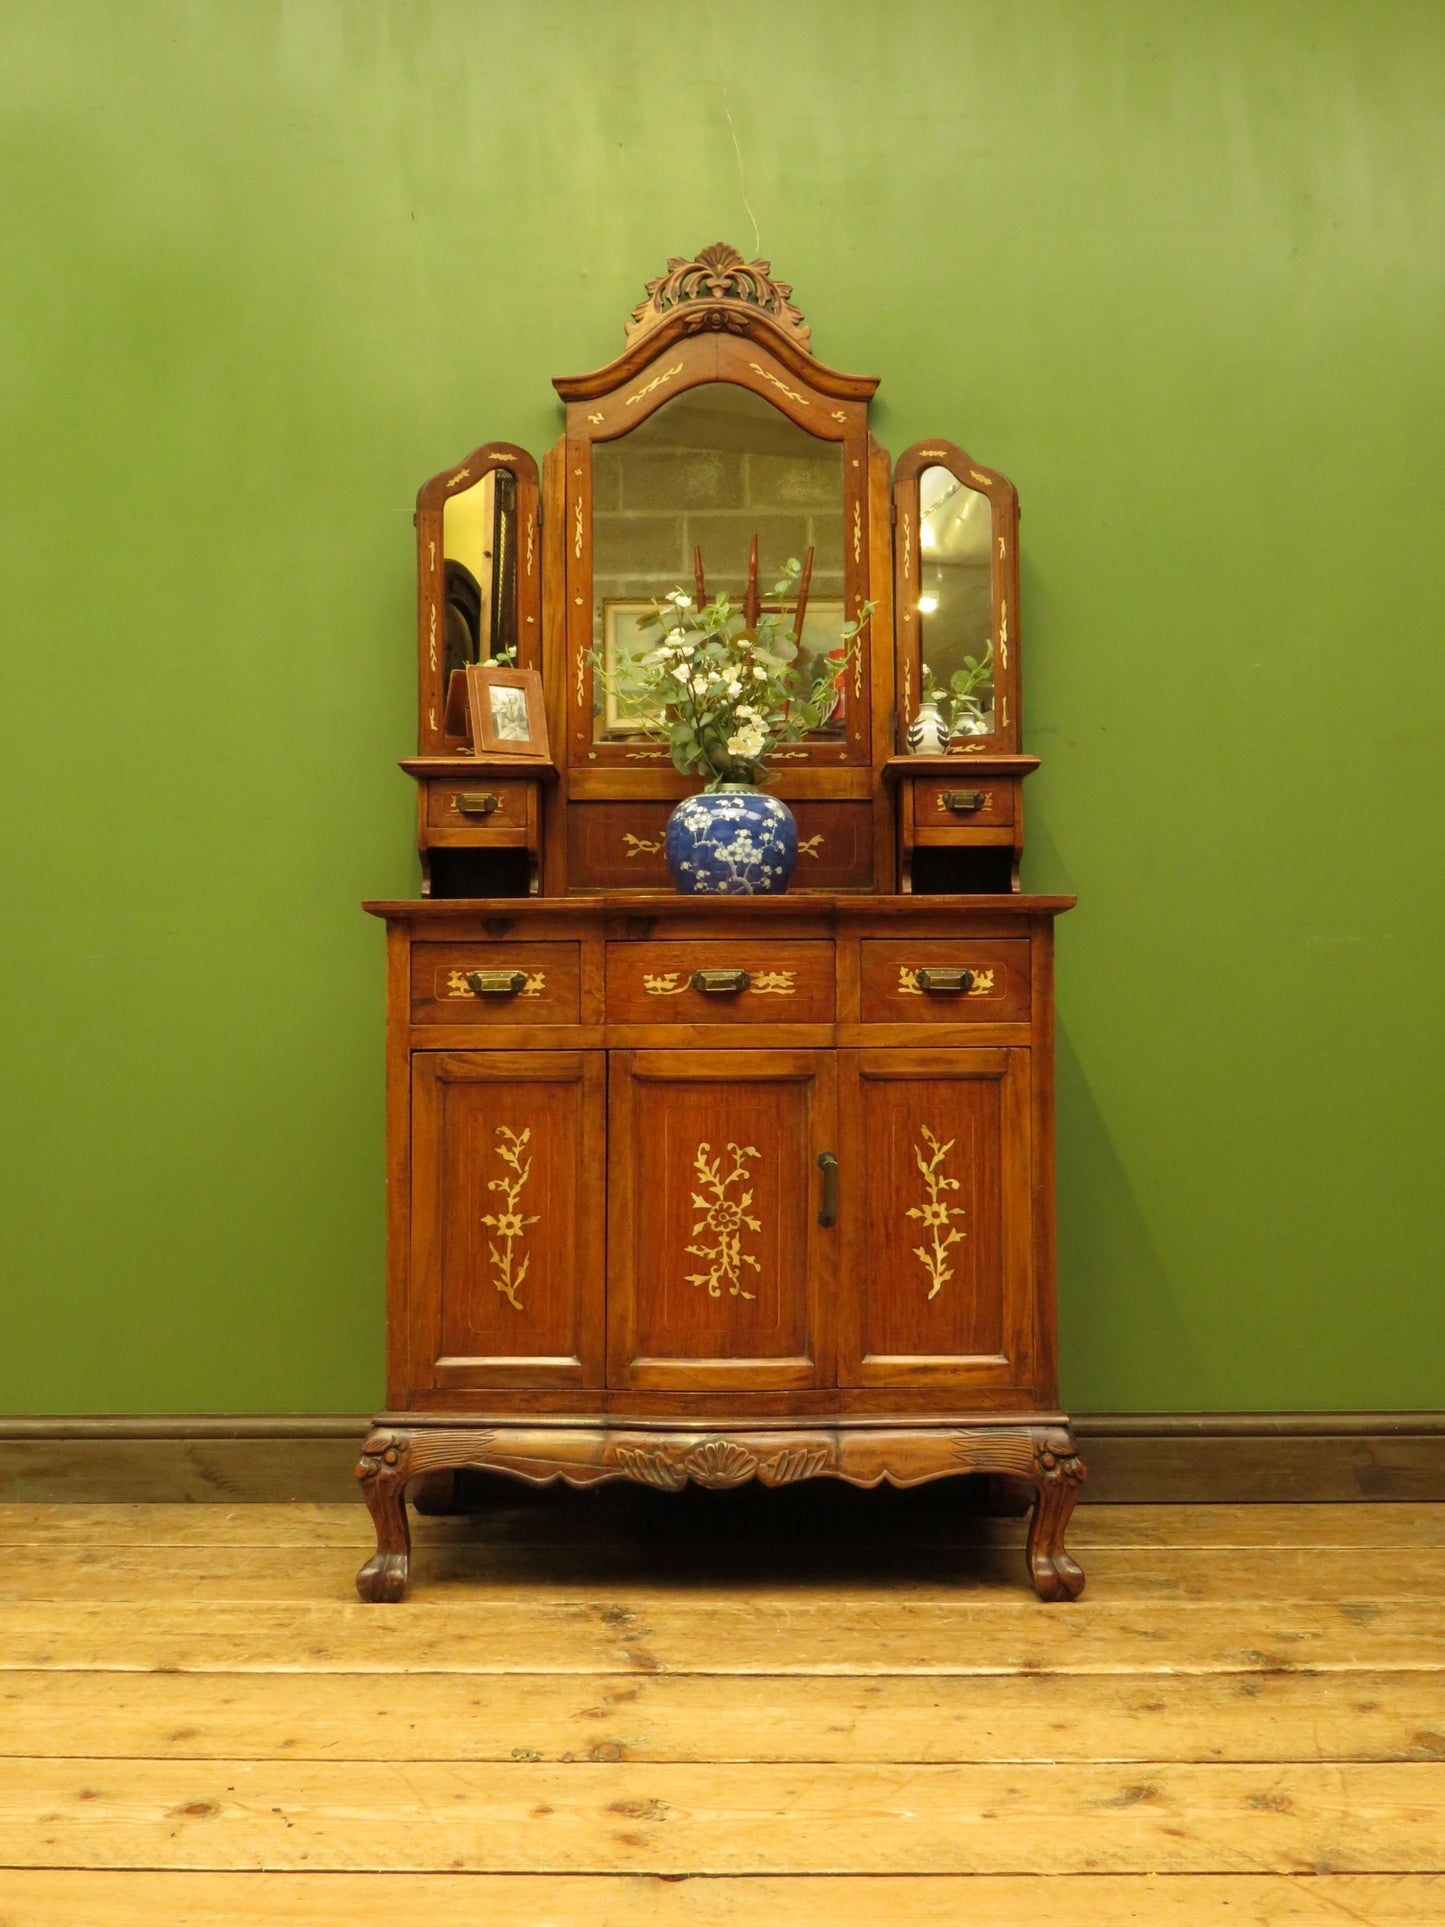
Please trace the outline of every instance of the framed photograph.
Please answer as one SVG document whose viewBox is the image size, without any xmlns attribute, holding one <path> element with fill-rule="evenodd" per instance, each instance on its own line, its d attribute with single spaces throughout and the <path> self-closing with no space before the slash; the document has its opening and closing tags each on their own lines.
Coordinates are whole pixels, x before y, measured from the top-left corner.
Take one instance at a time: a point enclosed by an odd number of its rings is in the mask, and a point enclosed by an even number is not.
<svg viewBox="0 0 1445 1927">
<path fill-rule="evenodd" d="M 537 671 L 470 664 L 467 670 L 467 689 L 474 750 L 477 754 L 545 758 L 550 755 L 540 676 Z"/>
</svg>

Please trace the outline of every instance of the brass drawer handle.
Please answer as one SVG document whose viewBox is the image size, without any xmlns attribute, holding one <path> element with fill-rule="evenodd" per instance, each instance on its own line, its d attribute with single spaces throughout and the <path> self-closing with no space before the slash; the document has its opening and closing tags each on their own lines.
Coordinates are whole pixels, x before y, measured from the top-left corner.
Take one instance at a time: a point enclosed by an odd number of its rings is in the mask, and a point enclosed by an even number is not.
<svg viewBox="0 0 1445 1927">
<path fill-rule="evenodd" d="M 690 986 L 695 990 L 708 994 L 728 994 L 741 992 L 749 987 L 751 980 L 749 972 L 744 968 L 695 969 L 689 980 Z"/>
<path fill-rule="evenodd" d="M 934 966 L 919 968 L 915 974 L 915 981 L 919 989 L 925 992 L 952 994 L 967 994 L 974 984 L 974 973 L 967 968 Z"/>
<path fill-rule="evenodd" d="M 818 1154 L 817 1163 L 822 1175 L 822 1196 L 817 1221 L 820 1226 L 827 1227 L 836 1224 L 838 1212 L 838 1157 L 829 1150 Z"/>
<path fill-rule="evenodd" d="M 523 970 L 488 970 L 466 972 L 466 982 L 476 996 L 513 996 L 518 994 L 526 987 L 527 977 Z"/>
<path fill-rule="evenodd" d="M 485 816 L 502 809 L 502 799 L 499 794 L 487 792 L 455 793 L 452 799 L 453 808 L 459 813 L 468 816 Z"/>
<path fill-rule="evenodd" d="M 966 814 L 975 813 L 983 809 L 987 801 L 986 793 L 979 790 L 949 790 L 940 793 L 940 802 L 945 809 L 955 814 Z"/>
</svg>

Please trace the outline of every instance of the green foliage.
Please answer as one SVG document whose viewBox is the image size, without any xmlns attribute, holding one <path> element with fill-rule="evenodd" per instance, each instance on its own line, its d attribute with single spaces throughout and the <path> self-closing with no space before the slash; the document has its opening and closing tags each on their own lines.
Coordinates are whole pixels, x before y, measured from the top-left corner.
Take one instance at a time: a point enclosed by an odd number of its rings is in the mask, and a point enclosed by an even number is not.
<svg viewBox="0 0 1445 1927">
<path fill-rule="evenodd" d="M 655 633 L 655 645 L 623 675 L 592 651 L 593 671 L 605 688 L 624 697 L 641 733 L 666 743 L 674 765 L 682 774 L 701 774 L 709 790 L 725 782 L 757 783 L 768 749 L 776 743 L 797 741 L 821 726 L 836 708 L 862 632 L 874 612 L 872 603 L 861 604 L 857 618 L 842 625 L 839 649 L 829 653 L 827 673 L 808 678 L 800 667 L 798 644 L 785 632 L 786 616 L 764 612 L 752 629 L 725 593 L 698 610 L 680 588 L 654 604 L 655 615 L 642 625 L 644 635 Z M 794 597 L 801 575 L 801 562 L 790 557 L 771 593 L 778 598 Z"/>
</svg>

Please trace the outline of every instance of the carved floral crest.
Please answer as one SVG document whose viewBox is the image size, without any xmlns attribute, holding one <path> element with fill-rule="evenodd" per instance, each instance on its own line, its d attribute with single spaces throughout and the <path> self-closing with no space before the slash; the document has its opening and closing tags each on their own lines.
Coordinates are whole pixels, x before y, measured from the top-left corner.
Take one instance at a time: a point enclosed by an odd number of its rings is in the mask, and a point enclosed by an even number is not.
<svg viewBox="0 0 1445 1927">
<path fill-rule="evenodd" d="M 774 279 L 767 260 L 746 263 L 736 249 L 722 242 L 702 250 L 695 258 L 671 257 L 665 274 L 646 283 L 646 298 L 637 306 L 625 327 L 629 340 L 650 330 L 675 308 L 688 303 L 737 303 L 764 313 L 776 324 L 792 333 L 805 349 L 810 343 L 810 328 L 791 301 L 792 286 Z M 696 327 L 745 329 L 747 316 L 703 305 L 696 316 Z"/>
</svg>

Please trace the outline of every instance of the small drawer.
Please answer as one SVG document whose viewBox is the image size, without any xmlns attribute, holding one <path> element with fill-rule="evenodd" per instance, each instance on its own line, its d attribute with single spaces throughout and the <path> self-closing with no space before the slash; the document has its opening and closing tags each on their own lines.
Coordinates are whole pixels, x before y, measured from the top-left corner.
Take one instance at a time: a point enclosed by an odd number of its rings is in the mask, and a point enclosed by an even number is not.
<svg viewBox="0 0 1445 1927">
<path fill-rule="evenodd" d="M 411 1020 L 413 1024 L 490 1025 L 577 1024 L 580 1020 L 580 945 L 576 943 L 481 943 L 457 944 L 414 944 L 411 951 Z"/>
<path fill-rule="evenodd" d="M 480 776 L 466 783 L 455 779 L 429 781 L 426 785 L 426 824 L 429 829 L 496 831 L 525 831 L 529 820 L 531 797 L 536 785 L 522 780 Z"/>
<path fill-rule="evenodd" d="M 679 1023 L 732 1025 L 832 1023 L 835 1006 L 834 946 L 830 941 L 698 941 L 615 943 L 607 945 L 606 1002 L 609 1022 L 642 1025 Z"/>
<path fill-rule="evenodd" d="M 904 941 L 864 940 L 861 945 L 861 1018 L 864 1023 L 1024 1023 L 1030 1018 L 1030 942 L 1026 939 L 920 939 Z"/>
<path fill-rule="evenodd" d="M 914 817 L 917 828 L 995 828 L 1012 826 L 1015 819 L 1015 781 L 990 778 L 972 779 L 965 765 L 955 777 L 912 778 Z"/>
</svg>

